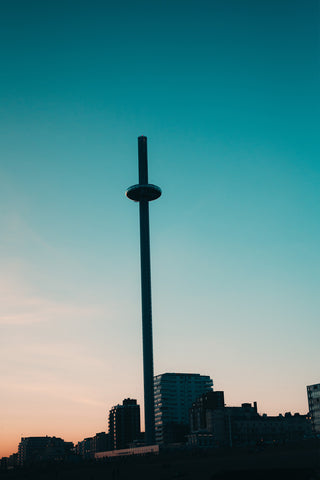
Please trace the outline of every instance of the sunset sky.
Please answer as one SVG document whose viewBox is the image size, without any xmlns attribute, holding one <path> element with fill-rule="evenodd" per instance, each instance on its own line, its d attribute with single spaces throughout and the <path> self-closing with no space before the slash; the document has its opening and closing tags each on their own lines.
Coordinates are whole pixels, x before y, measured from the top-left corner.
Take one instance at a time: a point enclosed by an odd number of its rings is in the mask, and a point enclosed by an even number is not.
<svg viewBox="0 0 320 480">
<path fill-rule="evenodd" d="M 320 382 L 319 355 L 320 260 L 319 63 L 320 29 L 318 0 L 148 0 L 123 1 L 93 0 L 3 0 L 0 9 L 1 36 L 0 169 L 0 353 L 1 383 L 0 406 L 0 457 L 16 452 L 21 436 L 55 435 L 73 443 L 107 429 L 107 411 L 128 396 L 143 404 L 138 206 L 125 197 L 126 187 L 138 182 L 137 136 L 148 136 L 149 181 L 160 186 L 164 195 L 150 206 L 155 375 L 169 371 L 211 375 L 216 390 L 224 390 L 227 405 L 257 401 L 259 413 L 308 412 L 306 385 Z"/>
</svg>

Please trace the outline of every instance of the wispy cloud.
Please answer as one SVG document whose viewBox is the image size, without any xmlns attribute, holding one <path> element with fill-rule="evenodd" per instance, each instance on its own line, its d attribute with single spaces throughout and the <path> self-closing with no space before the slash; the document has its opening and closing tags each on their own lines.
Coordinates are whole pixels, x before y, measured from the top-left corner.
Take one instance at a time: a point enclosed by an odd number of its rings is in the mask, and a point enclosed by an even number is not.
<svg viewBox="0 0 320 480">
<path fill-rule="evenodd" d="M 42 363 L 44 363 L 45 359 L 55 362 L 59 361 L 60 364 L 69 365 L 71 364 L 79 369 L 81 366 L 81 369 L 105 368 L 105 364 L 103 360 L 99 358 L 89 350 L 86 346 L 72 342 L 60 342 L 56 340 L 50 344 L 49 343 L 43 344 L 36 343 L 21 345 L 20 350 L 20 354 L 25 358 L 29 358 L 32 356 Z"/>
<path fill-rule="evenodd" d="M 0 325 L 22 325 L 38 323 L 43 321 L 43 317 L 38 317 L 33 314 L 18 314 L 14 315 L 6 315 L 0 316 Z"/>
<path fill-rule="evenodd" d="M 31 290 L 30 286 L 23 285 L 20 278 L 14 277 L 11 271 L 10 275 L 0 276 L 0 300 L 1 306 L 0 325 L 25 325 L 43 322 L 49 322 L 57 318 L 86 317 L 90 317 L 101 314 L 104 310 L 103 306 L 89 305 L 78 303 L 77 304 L 66 301 L 58 301 L 34 294 Z"/>
<path fill-rule="evenodd" d="M 20 383 L 10 383 L 10 391 L 22 394 L 33 394 L 42 395 L 51 399 L 55 398 L 61 400 L 73 403 L 98 407 L 105 407 L 105 402 L 94 397 L 95 396 L 86 395 L 79 386 L 73 384 L 72 387 L 64 385 L 58 385 L 51 383 L 44 384 Z"/>
</svg>

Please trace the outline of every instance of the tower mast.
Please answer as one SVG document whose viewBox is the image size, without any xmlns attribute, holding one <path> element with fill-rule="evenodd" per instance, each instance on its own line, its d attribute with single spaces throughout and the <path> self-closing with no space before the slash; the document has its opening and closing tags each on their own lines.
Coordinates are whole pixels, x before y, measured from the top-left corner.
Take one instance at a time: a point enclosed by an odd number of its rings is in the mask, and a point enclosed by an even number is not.
<svg viewBox="0 0 320 480">
<path fill-rule="evenodd" d="M 161 196 L 161 190 L 158 186 L 148 183 L 147 137 L 141 135 L 138 140 L 139 180 L 139 184 L 129 187 L 125 195 L 130 199 L 139 203 L 140 225 L 140 249 L 141 273 L 142 322 L 143 344 L 144 395 L 145 425 L 145 438 L 147 446 L 155 443 L 154 391 L 153 380 L 153 347 L 152 324 L 151 283 L 150 250 L 149 215 L 149 202 L 158 198 Z"/>
</svg>

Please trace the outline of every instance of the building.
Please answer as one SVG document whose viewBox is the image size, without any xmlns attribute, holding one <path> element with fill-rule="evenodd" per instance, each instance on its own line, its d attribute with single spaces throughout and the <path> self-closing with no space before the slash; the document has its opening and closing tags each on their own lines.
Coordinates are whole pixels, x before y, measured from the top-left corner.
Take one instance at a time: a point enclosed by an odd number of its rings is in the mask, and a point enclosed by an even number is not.
<svg viewBox="0 0 320 480">
<path fill-rule="evenodd" d="M 320 384 L 315 384 L 307 386 L 308 402 L 312 425 L 314 435 L 315 434 L 320 434 Z"/>
<path fill-rule="evenodd" d="M 207 446 L 208 442 L 213 446 L 217 447 L 222 446 L 253 446 L 264 442 L 269 443 L 279 443 L 294 441 L 299 441 L 309 437 L 311 433 L 311 424 L 307 415 L 301 415 L 297 413 L 293 415 L 289 412 L 284 415 L 272 416 L 262 415 L 258 414 L 256 401 L 253 405 L 249 403 L 244 403 L 239 407 L 227 407 L 222 404 L 223 395 L 214 398 L 214 394 L 223 394 L 223 392 L 212 392 L 203 396 L 193 403 L 190 413 L 190 420 L 191 432 L 188 438 L 188 444 L 192 446 Z"/>
<path fill-rule="evenodd" d="M 173 373 L 166 373 L 154 377 L 155 422 L 156 436 L 156 443 L 161 445 L 165 444 L 185 442 L 186 436 L 189 432 L 189 410 L 195 400 L 203 394 L 212 390 L 213 383 L 212 379 L 208 376 L 197 374 Z"/>
<path fill-rule="evenodd" d="M 93 448 L 93 437 L 88 437 L 80 441 L 79 441 L 75 447 L 75 453 L 80 456 L 84 458 L 89 458 L 93 457 L 94 453 Z"/>
<path fill-rule="evenodd" d="M 124 400 L 122 405 L 117 405 L 112 408 L 109 413 L 109 429 L 110 445 L 111 449 L 126 449 L 135 441 L 139 439 L 140 435 L 140 407 L 135 399 L 128 398 Z"/>
<path fill-rule="evenodd" d="M 207 430 L 208 424 L 208 411 L 215 411 L 218 409 L 223 409 L 225 405 L 224 404 L 224 391 L 209 391 L 198 398 L 192 405 L 190 409 L 190 428 L 192 432 Z"/>
<path fill-rule="evenodd" d="M 72 442 L 66 442 L 60 438 L 46 436 L 44 437 L 22 437 L 18 449 L 18 462 L 20 466 L 42 462 L 53 461 L 59 461 L 64 460 L 71 455 L 71 451 L 74 446 Z"/>
<path fill-rule="evenodd" d="M 100 432 L 93 437 L 89 437 L 77 443 L 75 447 L 75 453 L 85 458 L 93 458 L 96 453 L 111 450 L 110 443 L 110 438 L 108 434 L 104 432 Z"/>
<path fill-rule="evenodd" d="M 110 445 L 109 436 L 108 434 L 104 432 L 99 432 L 101 433 L 96 433 L 96 434 L 93 438 L 92 445 L 92 449 L 94 453 L 102 452 L 110 450 Z"/>
</svg>

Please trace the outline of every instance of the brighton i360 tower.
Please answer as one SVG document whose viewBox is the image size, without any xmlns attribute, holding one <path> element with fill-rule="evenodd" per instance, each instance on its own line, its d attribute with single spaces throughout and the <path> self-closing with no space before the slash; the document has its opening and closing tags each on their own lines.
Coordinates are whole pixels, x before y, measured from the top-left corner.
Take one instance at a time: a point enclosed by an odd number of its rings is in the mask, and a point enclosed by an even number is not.
<svg viewBox="0 0 320 480">
<path fill-rule="evenodd" d="M 142 319 L 143 341 L 144 392 L 145 424 L 145 439 L 148 446 L 155 443 L 154 391 L 153 382 L 153 349 L 152 326 L 151 289 L 150 248 L 149 221 L 149 201 L 155 200 L 161 196 L 161 190 L 158 186 L 148 183 L 147 139 L 147 137 L 141 136 L 138 139 L 139 180 L 139 184 L 131 186 L 126 192 L 126 196 L 133 201 L 139 202 L 140 216 L 140 246 L 141 270 Z"/>
</svg>

